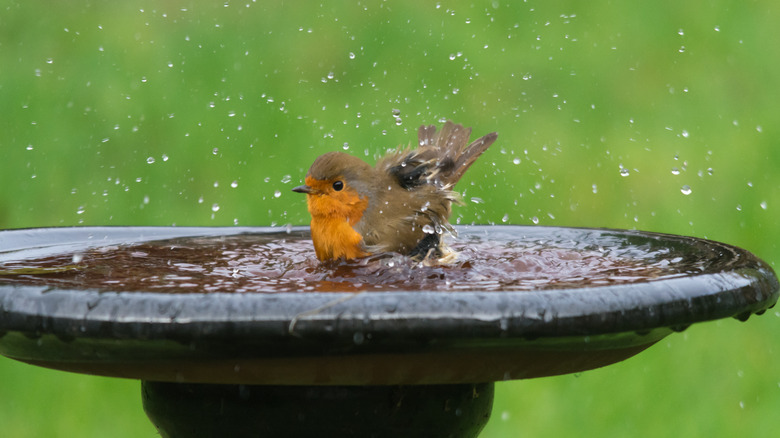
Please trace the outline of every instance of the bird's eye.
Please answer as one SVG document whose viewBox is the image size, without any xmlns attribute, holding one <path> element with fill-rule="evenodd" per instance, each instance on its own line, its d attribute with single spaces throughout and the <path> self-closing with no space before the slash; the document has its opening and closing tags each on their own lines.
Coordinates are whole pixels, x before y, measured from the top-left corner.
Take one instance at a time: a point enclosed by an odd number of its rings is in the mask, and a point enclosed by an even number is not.
<svg viewBox="0 0 780 438">
<path fill-rule="evenodd" d="M 337 191 L 341 191 L 344 187 L 344 183 L 342 181 L 338 180 L 332 184 L 333 189 Z"/>
</svg>

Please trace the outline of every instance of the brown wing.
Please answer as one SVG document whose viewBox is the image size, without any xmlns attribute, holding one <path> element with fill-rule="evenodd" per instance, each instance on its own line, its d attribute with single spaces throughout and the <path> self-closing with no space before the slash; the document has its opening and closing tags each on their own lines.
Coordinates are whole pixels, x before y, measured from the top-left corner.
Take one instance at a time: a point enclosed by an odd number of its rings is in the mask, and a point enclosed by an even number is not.
<svg viewBox="0 0 780 438">
<path fill-rule="evenodd" d="M 480 138 L 470 144 L 468 142 L 471 132 L 471 128 L 465 128 L 448 120 L 438 133 L 434 125 L 421 126 L 418 131 L 418 149 L 399 151 L 383 158 L 377 165 L 378 169 L 384 168 L 388 173 L 396 178 L 402 187 L 409 189 L 425 184 L 433 184 L 440 187 L 447 188 L 454 186 L 466 171 L 473 163 L 497 138 L 497 133 L 491 133 Z"/>
<path fill-rule="evenodd" d="M 458 195 L 451 189 L 471 165 L 495 140 L 497 135 L 492 133 L 468 144 L 471 129 L 448 121 L 438 133 L 433 125 L 420 127 L 418 133 L 418 149 L 400 149 L 385 156 L 376 165 L 377 175 L 374 182 L 376 199 L 369 201 L 370 207 L 355 228 L 362 235 L 368 252 L 396 251 L 413 255 L 425 256 L 435 249 L 434 254 L 441 254 L 441 233 L 452 229 L 448 221 L 452 202 L 458 201 Z"/>
</svg>

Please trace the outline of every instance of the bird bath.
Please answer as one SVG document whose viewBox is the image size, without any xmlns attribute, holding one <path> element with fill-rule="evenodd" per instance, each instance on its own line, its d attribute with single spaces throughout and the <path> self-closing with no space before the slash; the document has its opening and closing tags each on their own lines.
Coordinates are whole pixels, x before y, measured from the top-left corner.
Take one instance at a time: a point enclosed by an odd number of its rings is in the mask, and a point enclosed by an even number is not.
<svg viewBox="0 0 780 438">
<path fill-rule="evenodd" d="M 141 380 L 144 409 L 164 437 L 182 437 L 282 435 L 476 436 L 489 419 L 495 381 L 572 373 L 608 365 L 633 356 L 671 333 L 700 322 L 733 316 L 743 320 L 774 305 L 778 297 L 778 282 L 770 266 L 748 252 L 730 245 L 694 238 L 633 231 L 511 226 L 458 227 L 459 237 L 453 247 L 461 253 L 454 265 L 428 267 L 410 264 L 408 258 L 381 256 L 344 263 L 320 264 L 314 261 L 307 228 L 248 228 L 98 227 L 13 230 L 0 232 L 0 353 L 13 359 L 54 369 Z"/>
</svg>

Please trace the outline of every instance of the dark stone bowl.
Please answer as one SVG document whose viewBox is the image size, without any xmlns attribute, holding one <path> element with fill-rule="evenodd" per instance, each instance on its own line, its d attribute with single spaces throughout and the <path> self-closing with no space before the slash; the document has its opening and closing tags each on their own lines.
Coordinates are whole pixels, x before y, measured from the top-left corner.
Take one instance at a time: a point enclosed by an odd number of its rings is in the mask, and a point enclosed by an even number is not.
<svg viewBox="0 0 780 438">
<path fill-rule="evenodd" d="M 0 354 L 32 364 L 69 371 L 152 381 L 268 385 L 325 385 L 458 384 L 528 378 L 576 372 L 606 365 L 632 356 L 671 333 L 695 323 L 729 317 L 745 318 L 773 306 L 778 297 L 778 281 L 770 267 L 747 251 L 721 243 L 693 238 L 629 231 L 510 226 L 458 228 L 461 236 L 509 233 L 520 239 L 538 239 L 567 232 L 572 239 L 600 236 L 685 249 L 690 257 L 707 259 L 707 266 L 689 275 L 625 284 L 534 291 L 474 292 L 268 293 L 212 293 L 178 294 L 146 292 L 113 292 L 8 284 L 0 277 Z M 187 236 L 235 235 L 241 233 L 279 233 L 277 228 L 84 227 L 0 231 L 0 266 L 10 260 L 112 244 L 125 244 Z M 293 233 L 305 233 L 307 229 L 295 228 Z"/>
</svg>

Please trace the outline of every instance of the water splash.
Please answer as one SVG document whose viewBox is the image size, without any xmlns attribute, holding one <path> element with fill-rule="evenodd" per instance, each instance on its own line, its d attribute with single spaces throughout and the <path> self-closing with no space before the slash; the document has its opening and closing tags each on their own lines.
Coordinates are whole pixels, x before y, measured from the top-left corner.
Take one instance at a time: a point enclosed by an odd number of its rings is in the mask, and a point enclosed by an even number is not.
<svg viewBox="0 0 780 438">
<path fill-rule="evenodd" d="M 451 246 L 458 253 L 453 264 L 425 266 L 399 254 L 387 253 L 356 260 L 321 263 L 314 258 L 313 245 L 307 233 L 282 231 L 278 233 L 172 239 L 133 245 L 114 245 L 80 252 L 77 259 L 70 253 L 0 265 L 3 281 L 26 284 L 55 284 L 62 287 L 83 288 L 117 291 L 150 291 L 174 293 L 212 292 L 235 293 L 262 292 L 351 291 L 428 290 L 451 291 L 516 291 L 600 286 L 657 280 L 703 272 L 713 261 L 684 246 L 662 246 L 652 239 L 627 239 L 621 236 L 593 232 L 575 236 L 562 232 L 557 235 L 533 236 L 467 234 Z"/>
</svg>

